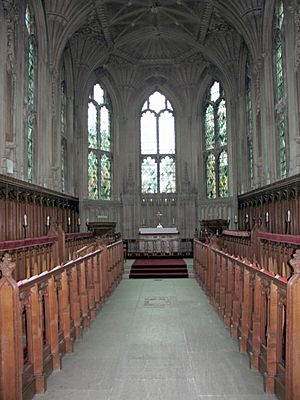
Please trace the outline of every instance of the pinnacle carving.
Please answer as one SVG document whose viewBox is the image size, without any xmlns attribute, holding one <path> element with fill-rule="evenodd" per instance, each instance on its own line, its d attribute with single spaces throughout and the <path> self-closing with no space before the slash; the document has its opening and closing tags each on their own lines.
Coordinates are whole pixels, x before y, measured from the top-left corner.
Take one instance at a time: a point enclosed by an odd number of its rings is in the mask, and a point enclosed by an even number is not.
<svg viewBox="0 0 300 400">
<path fill-rule="evenodd" d="M 9 253 L 5 253 L 5 254 L 3 257 L 2 263 L 1 261 L 0 264 L 0 271 L 1 271 L 3 276 L 7 278 L 10 278 L 15 267 L 15 263 L 13 261 L 12 263 L 12 258 L 10 254 Z"/>
<path fill-rule="evenodd" d="M 297 249 L 293 255 L 293 257 L 289 262 L 289 263 L 293 269 L 294 270 L 294 274 L 300 274 L 300 249 Z"/>
</svg>

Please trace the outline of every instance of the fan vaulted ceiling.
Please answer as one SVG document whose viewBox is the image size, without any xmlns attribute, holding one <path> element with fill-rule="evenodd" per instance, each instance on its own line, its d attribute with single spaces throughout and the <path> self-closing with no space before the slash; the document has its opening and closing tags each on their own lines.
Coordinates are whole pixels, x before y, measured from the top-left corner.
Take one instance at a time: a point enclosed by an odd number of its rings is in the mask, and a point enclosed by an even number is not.
<svg viewBox="0 0 300 400">
<path fill-rule="evenodd" d="M 175 63 L 197 54 L 201 53 L 211 59 L 219 51 L 215 44 L 224 34 L 230 33 L 246 40 L 256 35 L 250 31 L 255 25 L 255 17 L 261 13 L 261 0 L 222 0 L 218 1 L 210 0 L 75 0 L 67 0 L 63 1 L 50 1 L 45 3 L 45 7 L 53 22 L 59 23 L 64 32 L 65 41 L 83 34 L 91 40 L 87 43 L 95 54 L 95 47 L 100 55 L 105 53 L 108 57 L 114 56 L 135 64 L 148 63 Z M 55 54 L 57 47 L 52 49 Z"/>
</svg>

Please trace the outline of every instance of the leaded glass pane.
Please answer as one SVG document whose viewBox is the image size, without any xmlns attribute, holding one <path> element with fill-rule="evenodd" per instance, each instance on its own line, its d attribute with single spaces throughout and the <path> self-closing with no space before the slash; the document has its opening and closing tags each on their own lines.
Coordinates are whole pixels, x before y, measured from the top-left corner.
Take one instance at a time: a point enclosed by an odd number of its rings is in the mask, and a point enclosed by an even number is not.
<svg viewBox="0 0 300 400">
<path fill-rule="evenodd" d="M 147 111 L 142 114 L 141 121 L 141 153 L 144 154 L 156 154 L 157 152 L 157 119 L 154 113 L 149 111 Z"/>
<path fill-rule="evenodd" d="M 90 148 L 94 148 L 94 149 L 98 148 L 97 137 L 97 110 L 95 105 L 91 102 L 89 102 L 88 105 L 88 147 Z"/>
<path fill-rule="evenodd" d="M 101 141 L 101 150 L 106 151 L 110 151 L 110 114 L 108 109 L 106 106 L 102 106 L 100 110 L 100 121 Z"/>
<path fill-rule="evenodd" d="M 209 104 L 206 109 L 205 114 L 205 146 L 206 150 L 210 150 L 210 149 L 214 148 L 215 142 L 215 133 L 214 114 L 214 110 L 213 105 Z"/>
<path fill-rule="evenodd" d="M 226 104 L 224 99 L 222 99 L 218 106 L 217 115 L 218 130 L 219 144 L 220 146 L 224 146 L 227 145 L 227 140 L 226 121 Z"/>
<path fill-rule="evenodd" d="M 284 112 L 281 112 L 279 116 L 279 145 L 280 171 L 280 175 L 283 179 L 286 175 L 287 170 L 286 151 L 286 129 L 285 116 Z"/>
<path fill-rule="evenodd" d="M 282 55 L 283 50 L 282 39 L 279 35 L 276 39 L 275 60 L 275 71 L 276 77 L 275 75 L 276 89 L 276 95 L 277 101 L 279 101 L 283 98 L 284 94 L 284 83 L 283 62 L 283 53 Z"/>
<path fill-rule="evenodd" d="M 213 103 L 214 102 L 220 97 L 220 83 L 216 81 L 215 81 L 213 85 L 211 86 L 210 93 L 210 99 Z"/>
<path fill-rule="evenodd" d="M 101 158 L 101 199 L 105 200 L 109 200 L 111 197 L 111 159 L 105 154 L 103 154 Z"/>
<path fill-rule="evenodd" d="M 28 94 L 27 99 L 28 97 L 28 106 L 33 107 L 34 103 L 34 58 L 35 60 L 34 52 L 34 48 L 33 43 L 30 42 L 28 46 Z"/>
<path fill-rule="evenodd" d="M 32 182 L 33 178 L 33 131 L 34 129 L 33 124 L 33 120 L 32 116 L 29 116 L 27 122 L 27 178 L 29 182 Z"/>
<path fill-rule="evenodd" d="M 88 157 L 88 192 L 89 198 L 94 199 L 98 199 L 99 195 L 98 194 L 98 159 L 96 155 L 92 152 L 89 152 Z"/>
<path fill-rule="evenodd" d="M 216 180 L 215 161 L 215 157 L 214 155 L 210 153 L 207 157 L 206 166 L 206 183 L 207 197 L 211 199 L 216 198 Z"/>
<path fill-rule="evenodd" d="M 149 156 L 150 157 L 144 158 L 142 161 L 141 172 L 141 179 L 142 193 L 157 193 L 158 188 L 157 175 L 157 163 L 155 159 Z"/>
<path fill-rule="evenodd" d="M 160 162 L 160 193 L 173 193 L 176 191 L 175 172 L 176 167 L 175 164 L 175 160 L 168 156 L 163 158 Z"/>
<path fill-rule="evenodd" d="M 250 182 L 250 187 L 253 188 L 254 186 L 254 169 L 253 148 L 253 113 L 252 108 L 251 87 L 251 82 L 250 78 L 248 78 L 246 84 L 246 100 L 247 122 L 247 137 L 248 159 L 249 170 Z"/>
<path fill-rule="evenodd" d="M 157 113 L 160 111 L 165 109 L 166 107 L 166 98 L 159 92 L 154 92 L 149 98 L 149 108 Z"/>
<path fill-rule="evenodd" d="M 172 110 L 173 112 L 173 108 L 169 100 L 167 100 L 167 109 Z"/>
<path fill-rule="evenodd" d="M 104 92 L 100 85 L 99 84 L 95 84 L 97 85 L 94 85 L 94 89 L 93 96 L 94 99 L 99 105 L 104 103 Z"/>
<path fill-rule="evenodd" d="M 62 138 L 61 143 L 61 185 L 62 191 L 65 191 L 65 182 L 66 164 L 66 142 L 65 138 Z"/>
<path fill-rule="evenodd" d="M 25 23 L 27 30 L 27 31 L 29 35 L 33 34 L 34 29 L 33 28 L 33 20 L 30 9 L 27 5 L 25 15 Z"/>
<path fill-rule="evenodd" d="M 175 152 L 175 127 L 174 123 L 175 123 L 173 114 L 168 111 L 164 111 L 166 112 L 162 112 L 159 116 L 159 153 L 162 154 L 174 154 Z"/>
<path fill-rule="evenodd" d="M 222 197 L 227 197 L 228 195 L 228 156 L 226 151 L 222 151 L 220 154 L 219 159 L 219 196 Z"/>
</svg>

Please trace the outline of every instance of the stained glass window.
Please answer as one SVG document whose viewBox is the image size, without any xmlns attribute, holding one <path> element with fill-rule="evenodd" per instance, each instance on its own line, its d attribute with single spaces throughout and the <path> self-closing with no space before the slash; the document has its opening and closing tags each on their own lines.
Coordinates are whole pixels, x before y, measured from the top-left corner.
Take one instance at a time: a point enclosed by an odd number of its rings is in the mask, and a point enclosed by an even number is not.
<svg viewBox="0 0 300 400">
<path fill-rule="evenodd" d="M 219 196 L 222 197 L 228 197 L 228 157 L 227 152 L 228 151 L 224 150 L 220 153 L 219 160 L 219 169 L 218 167 L 219 173 Z"/>
<path fill-rule="evenodd" d="M 35 116 L 35 90 L 36 68 L 36 49 L 35 26 L 34 17 L 31 10 L 29 6 L 27 5 L 25 13 L 26 41 L 27 45 L 26 64 L 27 62 L 27 74 L 26 101 L 27 124 L 26 131 L 26 140 L 27 162 L 27 180 L 32 183 L 33 179 L 33 168 L 34 146 Z"/>
<path fill-rule="evenodd" d="M 287 145 L 286 141 L 287 133 L 286 117 L 287 109 L 286 100 L 285 96 L 286 92 L 285 73 L 285 53 L 284 30 L 284 6 L 282 0 L 277 0 L 275 4 L 274 21 L 274 77 L 275 99 L 275 107 L 277 134 L 279 169 L 279 174 L 281 178 L 286 177 L 287 171 L 287 157 L 286 153 Z"/>
<path fill-rule="evenodd" d="M 99 198 L 98 187 L 99 189 L 98 168 L 98 158 L 96 154 L 94 152 L 90 151 L 88 155 L 88 189 L 89 197 L 92 199 L 97 199 Z"/>
<path fill-rule="evenodd" d="M 214 113 L 214 109 L 212 104 L 209 104 L 206 109 L 205 114 L 205 144 L 206 150 L 209 150 L 214 148 L 215 142 L 215 130 Z"/>
<path fill-rule="evenodd" d="M 111 128 L 111 107 L 109 98 L 106 90 L 98 83 L 94 85 L 94 86 L 90 95 L 88 105 L 88 145 L 89 149 L 88 162 L 88 194 L 91 199 L 95 199 L 110 200 L 112 193 L 112 161 Z"/>
<path fill-rule="evenodd" d="M 211 84 L 208 92 L 204 108 L 204 153 L 206 177 L 206 193 L 208 198 L 213 199 L 219 197 L 225 197 L 229 196 L 228 176 L 227 131 L 226 124 L 226 102 L 221 84 L 216 81 Z"/>
<path fill-rule="evenodd" d="M 253 189 L 254 187 L 254 170 L 253 147 L 253 112 L 252 107 L 251 84 L 251 80 L 249 76 L 249 66 L 247 62 L 246 71 L 246 126 L 247 142 L 248 164 L 248 168 L 250 180 L 250 188 Z"/>
<path fill-rule="evenodd" d="M 66 127 L 66 108 L 67 104 L 66 91 L 66 84 L 64 79 L 63 79 L 61 83 L 61 103 L 60 118 L 61 140 L 61 188 L 63 192 L 65 191 L 66 175 L 66 158 L 67 150 Z M 65 73 L 64 67 L 63 65 L 62 72 L 62 78 L 64 78 L 64 73 Z"/>
<path fill-rule="evenodd" d="M 175 150 L 175 120 L 173 112 L 173 108 L 169 100 L 162 94 L 156 91 L 146 100 L 142 107 L 141 113 L 140 124 L 141 156 L 141 189 L 142 193 L 174 193 L 176 190 L 176 173 Z"/>
<path fill-rule="evenodd" d="M 142 163 L 141 169 L 142 183 L 142 193 L 157 193 L 157 186 L 158 188 L 157 181 L 157 163 L 155 159 L 149 156 L 147 158 L 143 158 Z"/>
<path fill-rule="evenodd" d="M 160 160 L 160 191 L 163 193 L 174 193 L 176 188 L 175 175 L 175 161 L 172 157 L 166 156 Z"/>
<path fill-rule="evenodd" d="M 216 198 L 216 175 L 215 156 L 211 153 L 207 156 L 206 167 L 206 183 L 207 197 L 211 199 Z"/>
</svg>

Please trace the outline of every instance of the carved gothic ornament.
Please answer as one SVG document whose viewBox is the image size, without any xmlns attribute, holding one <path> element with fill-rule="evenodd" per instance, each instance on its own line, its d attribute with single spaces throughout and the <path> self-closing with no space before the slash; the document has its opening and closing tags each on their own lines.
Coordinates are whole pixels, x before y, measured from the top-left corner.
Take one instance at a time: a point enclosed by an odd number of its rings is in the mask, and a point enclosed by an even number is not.
<svg viewBox="0 0 300 400">
<path fill-rule="evenodd" d="M 298 249 L 297 249 L 294 254 L 292 259 L 289 262 L 289 263 L 293 269 L 294 275 L 296 274 L 300 274 L 300 250 Z"/>
<path fill-rule="evenodd" d="M 0 261 L 0 267 L 1 277 L 10 278 L 11 278 L 13 270 L 15 269 L 15 264 L 16 263 L 12 262 L 12 258 L 10 254 L 9 253 L 5 253 L 5 254 L 3 257 L 2 261 Z"/>
</svg>

